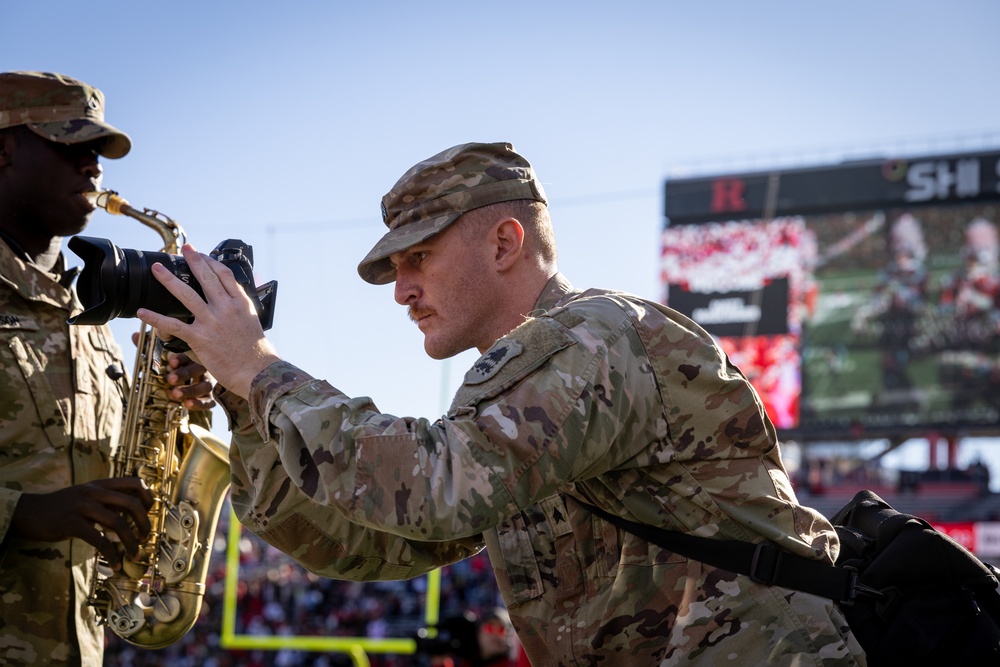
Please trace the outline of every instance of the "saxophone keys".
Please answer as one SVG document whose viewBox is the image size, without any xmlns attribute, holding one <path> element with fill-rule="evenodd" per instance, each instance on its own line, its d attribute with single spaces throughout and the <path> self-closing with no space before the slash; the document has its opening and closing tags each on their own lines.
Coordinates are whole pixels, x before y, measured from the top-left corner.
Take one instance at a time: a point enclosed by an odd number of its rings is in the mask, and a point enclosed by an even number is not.
<svg viewBox="0 0 1000 667">
<path fill-rule="evenodd" d="M 115 633 L 122 637 L 130 637 L 143 628 L 146 624 L 145 614 L 140 607 L 134 604 L 127 604 L 114 609 L 109 614 L 109 624 Z"/>
<path fill-rule="evenodd" d="M 156 596 L 152 606 L 152 612 L 155 619 L 159 622 L 164 623 L 168 623 L 174 620 L 180 615 L 181 609 L 181 605 L 180 601 L 176 596 L 168 594 L 162 594 Z"/>
<path fill-rule="evenodd" d="M 122 573 L 127 577 L 133 580 L 141 580 L 145 575 L 148 569 L 147 565 L 127 559 L 123 559 L 122 564 Z"/>
<path fill-rule="evenodd" d="M 178 505 L 170 507 L 165 523 L 164 529 L 167 535 L 171 540 L 183 543 L 188 542 L 197 531 L 200 523 L 197 512 L 189 502 L 183 501 Z"/>
</svg>

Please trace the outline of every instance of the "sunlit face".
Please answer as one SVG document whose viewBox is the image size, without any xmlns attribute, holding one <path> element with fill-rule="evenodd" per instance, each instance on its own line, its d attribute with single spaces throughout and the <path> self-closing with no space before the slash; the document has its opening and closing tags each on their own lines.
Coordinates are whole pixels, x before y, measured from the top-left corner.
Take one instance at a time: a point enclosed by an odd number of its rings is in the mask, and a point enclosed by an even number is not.
<svg viewBox="0 0 1000 667">
<path fill-rule="evenodd" d="M 492 267 L 493 250 L 484 236 L 471 240 L 457 228 L 463 223 L 461 219 L 424 242 L 391 256 L 390 260 L 396 269 L 395 301 L 408 307 L 410 317 L 424 335 L 425 352 L 434 359 L 444 359 L 471 348 L 486 349 L 503 333 L 497 330 L 500 282 Z"/>
</svg>

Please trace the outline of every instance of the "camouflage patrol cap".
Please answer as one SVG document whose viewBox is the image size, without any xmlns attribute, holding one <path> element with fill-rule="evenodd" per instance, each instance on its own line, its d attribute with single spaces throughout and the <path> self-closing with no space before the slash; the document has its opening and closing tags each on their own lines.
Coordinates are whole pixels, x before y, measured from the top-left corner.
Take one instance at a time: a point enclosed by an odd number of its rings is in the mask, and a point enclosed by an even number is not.
<svg viewBox="0 0 1000 667">
<path fill-rule="evenodd" d="M 108 158 L 121 158 L 131 149 L 131 140 L 127 134 L 104 122 L 104 96 L 102 91 L 78 80 L 56 73 L 21 71 L 0 73 L 0 129 L 24 125 L 47 140 L 65 144 L 74 144 L 106 137 L 99 150 L 102 156 Z"/>
<path fill-rule="evenodd" d="M 536 179 L 531 165 L 507 143 L 467 143 L 450 148 L 416 164 L 405 173 L 382 199 L 381 204 L 383 221 L 389 229 L 359 265 L 358 272 L 365 281 L 374 284 L 386 284 L 395 281 L 395 270 L 389 261 L 389 257 L 427 239 L 440 232 L 468 211 L 491 204 L 515 200 L 533 200 L 546 203 L 545 192 Z"/>
</svg>

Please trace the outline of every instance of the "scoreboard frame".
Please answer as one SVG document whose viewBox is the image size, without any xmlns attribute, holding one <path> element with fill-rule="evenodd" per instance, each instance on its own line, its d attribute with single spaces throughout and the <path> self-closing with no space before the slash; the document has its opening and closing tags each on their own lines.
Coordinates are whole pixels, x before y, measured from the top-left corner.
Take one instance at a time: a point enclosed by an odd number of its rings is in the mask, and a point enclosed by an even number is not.
<svg viewBox="0 0 1000 667">
<path fill-rule="evenodd" d="M 1000 435 L 1000 301 L 997 268 L 997 229 L 1000 225 L 1000 150 L 984 151 L 863 160 L 802 168 L 718 174 L 665 180 L 661 260 L 662 302 L 687 315 L 713 335 L 755 386 L 781 437 L 800 441 L 924 436 L 930 433 Z"/>
</svg>

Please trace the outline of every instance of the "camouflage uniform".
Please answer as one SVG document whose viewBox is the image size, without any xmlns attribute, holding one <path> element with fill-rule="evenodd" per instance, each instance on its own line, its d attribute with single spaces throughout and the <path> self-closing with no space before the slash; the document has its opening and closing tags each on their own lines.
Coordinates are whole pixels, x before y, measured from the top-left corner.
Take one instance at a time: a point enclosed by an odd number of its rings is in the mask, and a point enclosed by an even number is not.
<svg viewBox="0 0 1000 667">
<path fill-rule="evenodd" d="M 77 271 L 61 271 L 54 277 L 20 258 L 0 240 L 0 472 L 0 644 L 0 665 L 101 664 L 104 639 L 92 609 L 84 604 L 94 575 L 94 547 L 78 539 L 56 542 L 33 542 L 8 535 L 12 515 L 21 493 L 45 493 L 109 477 L 112 445 L 117 441 L 122 421 L 122 396 L 105 371 L 111 363 L 122 364 L 120 350 L 106 326 L 69 326 L 66 319 L 83 309 L 69 285 Z"/>
<path fill-rule="evenodd" d="M 111 471 L 110 456 L 122 426 L 122 394 L 105 372 L 112 363 L 122 367 L 121 352 L 106 326 L 67 325 L 67 318 L 83 310 L 71 285 L 78 270 L 67 271 L 61 255 L 53 275 L 40 270 L 0 239 L 0 665 L 101 664 L 105 634 L 97 625 L 93 609 L 85 604 L 95 569 L 95 548 L 79 539 L 56 542 L 32 542 L 10 534 L 12 514 L 22 493 L 46 493 L 108 477 Z M 105 158 L 121 158 L 132 147 L 130 137 L 104 121 L 104 94 L 81 81 L 58 74 L 38 72 L 4 72 L 0 74 L 0 129 L 23 125 L 49 141 L 72 144 L 102 139 L 97 151 Z"/>
<path fill-rule="evenodd" d="M 552 280 L 536 307 L 544 312 L 499 341 L 471 368 L 446 417 L 435 422 L 382 415 L 367 398 L 353 398 L 285 363 L 275 364 L 255 379 L 249 403 L 221 394 L 233 420 L 233 503 L 241 522 L 318 574 L 356 580 L 412 577 L 472 553 L 485 541 L 509 612 L 533 665 L 651 664 L 864 664 L 862 653 L 835 604 L 814 596 L 766 586 L 659 549 L 599 519 L 571 499 L 581 496 L 632 520 L 723 539 L 773 540 L 795 553 L 832 561 L 838 547 L 835 531 L 821 515 L 796 503 L 769 421 L 749 384 L 697 325 L 665 307 L 627 295 L 596 290 L 578 293 L 560 275 Z"/>
<path fill-rule="evenodd" d="M 835 603 L 819 597 L 764 585 L 658 548 L 592 514 L 573 499 L 585 499 L 630 520 L 721 539 L 774 542 L 795 553 L 832 563 L 840 544 L 830 523 L 814 510 L 798 505 L 780 456 L 776 434 L 755 391 L 704 330 L 674 310 L 630 295 L 602 290 L 575 291 L 560 273 L 549 280 L 528 320 L 493 345 L 467 373 L 448 413 L 437 421 L 382 415 L 369 398 L 353 398 L 285 362 L 274 363 L 254 379 L 247 402 L 217 387 L 232 428 L 232 503 L 240 521 L 261 537 L 320 575 L 353 580 L 410 578 L 487 548 L 513 624 L 533 665 L 865 665 L 864 654 Z M 458 146 L 414 167 L 383 200 L 383 215 L 390 230 L 358 268 L 367 282 L 386 283 L 395 279 L 389 255 L 434 234 L 475 207 L 515 199 L 546 200 L 528 164 L 504 144 Z"/>
</svg>

